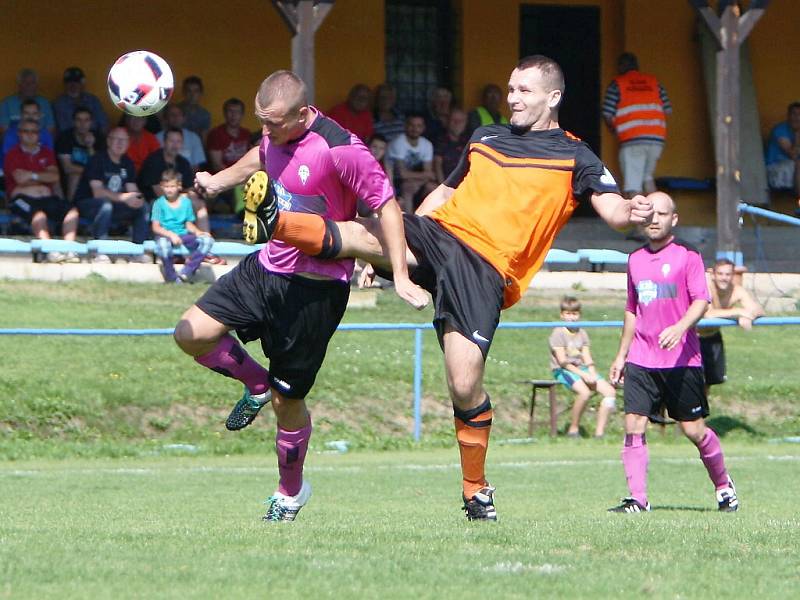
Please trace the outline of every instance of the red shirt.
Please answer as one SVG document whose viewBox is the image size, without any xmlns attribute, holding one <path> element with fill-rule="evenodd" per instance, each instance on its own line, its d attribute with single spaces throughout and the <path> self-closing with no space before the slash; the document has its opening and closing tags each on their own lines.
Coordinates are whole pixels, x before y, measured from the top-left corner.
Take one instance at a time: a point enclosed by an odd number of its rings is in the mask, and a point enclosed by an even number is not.
<svg viewBox="0 0 800 600">
<path fill-rule="evenodd" d="M 4 164 L 4 169 L 6 180 L 7 196 L 12 199 L 14 190 L 19 185 L 14 179 L 13 172 L 18 169 L 26 170 L 37 173 L 44 172 L 49 166 L 56 165 L 55 155 L 52 149 L 40 145 L 36 153 L 30 153 L 23 150 L 19 143 L 9 150 L 5 157 Z"/>
<path fill-rule="evenodd" d="M 345 102 L 334 107 L 326 114 L 344 128 L 355 134 L 366 144 L 371 136 L 373 135 L 374 127 L 373 117 L 371 111 L 363 111 L 355 114 Z"/>
<path fill-rule="evenodd" d="M 138 140 L 134 139 L 133 134 L 130 134 L 130 144 L 126 153 L 133 163 L 138 174 L 144 161 L 151 153 L 160 149 L 161 145 L 157 137 L 153 134 L 146 130 L 141 130 L 141 136 Z"/>
<path fill-rule="evenodd" d="M 222 152 L 222 164 L 226 168 L 236 163 L 250 149 L 250 142 L 251 132 L 247 129 L 240 127 L 236 136 L 231 136 L 227 129 L 226 125 L 223 124 L 210 130 L 207 139 L 207 147 L 209 151 L 215 150 Z"/>
</svg>

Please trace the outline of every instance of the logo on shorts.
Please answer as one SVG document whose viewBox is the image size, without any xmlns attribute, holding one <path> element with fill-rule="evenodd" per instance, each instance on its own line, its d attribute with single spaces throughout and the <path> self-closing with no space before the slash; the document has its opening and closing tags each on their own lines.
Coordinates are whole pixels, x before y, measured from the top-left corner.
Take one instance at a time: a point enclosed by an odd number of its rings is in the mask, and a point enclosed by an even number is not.
<svg viewBox="0 0 800 600">
<path fill-rule="evenodd" d="M 298 175 L 303 185 L 305 185 L 310 175 L 310 170 L 307 165 L 303 164 L 298 169 Z"/>
<path fill-rule="evenodd" d="M 636 286 L 639 304 L 640 303 L 646 306 L 658 297 L 658 287 L 656 283 L 650 280 L 642 280 Z"/>
<path fill-rule="evenodd" d="M 278 386 L 284 390 L 282 391 L 287 391 L 287 392 L 291 390 L 291 385 L 284 381 L 280 379 L 273 377 L 272 378 L 273 382 Z"/>
<path fill-rule="evenodd" d="M 699 406 L 691 409 L 691 412 L 694 413 L 700 412 L 702 409 L 703 408 Z"/>
<path fill-rule="evenodd" d="M 472 332 L 472 338 L 478 342 L 489 343 L 490 340 L 481 335 L 480 336 L 479 330 L 476 329 L 476 330 Z"/>
</svg>

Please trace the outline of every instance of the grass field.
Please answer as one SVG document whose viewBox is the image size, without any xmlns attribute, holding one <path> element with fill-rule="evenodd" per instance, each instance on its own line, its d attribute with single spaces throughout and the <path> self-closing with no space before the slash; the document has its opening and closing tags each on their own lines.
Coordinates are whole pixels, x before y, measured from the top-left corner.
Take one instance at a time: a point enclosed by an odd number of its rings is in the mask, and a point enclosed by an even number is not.
<svg viewBox="0 0 800 600">
<path fill-rule="evenodd" d="M 27 461 L 0 465 L 0 598 L 468 598 L 796 598 L 800 584 L 800 522 L 798 514 L 800 447 L 790 444 L 725 443 L 730 470 L 737 480 L 742 506 L 737 514 L 716 513 L 711 486 L 693 447 L 668 438 L 651 440 L 651 514 L 615 515 L 604 512 L 625 491 L 617 444 L 555 440 L 519 446 L 494 446 L 487 471 L 497 488 L 498 523 L 467 523 L 459 509 L 459 474 L 455 449 L 309 455 L 307 474 L 315 495 L 294 523 L 262 524 L 259 501 L 271 493 L 276 479 L 272 452 L 244 457 L 187 457 L 104 460 Z"/>
</svg>

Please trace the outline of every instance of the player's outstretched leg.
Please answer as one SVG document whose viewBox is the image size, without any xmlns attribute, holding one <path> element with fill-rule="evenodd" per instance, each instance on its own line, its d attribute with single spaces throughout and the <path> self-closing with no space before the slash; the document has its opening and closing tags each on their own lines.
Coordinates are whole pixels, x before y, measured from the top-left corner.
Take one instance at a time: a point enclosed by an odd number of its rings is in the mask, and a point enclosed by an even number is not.
<svg viewBox="0 0 800 600">
<path fill-rule="evenodd" d="M 630 496 L 622 499 L 621 505 L 610 508 L 608 512 L 630 513 L 645 512 L 650 510 L 650 505 L 647 498 L 647 471 L 649 463 L 649 452 L 646 441 L 646 435 L 642 433 L 626 433 L 622 453 L 622 460 Z M 638 415 L 626 415 L 626 420 L 630 417 L 634 417 Z"/>
<path fill-rule="evenodd" d="M 279 214 L 278 210 L 277 199 L 272 183 L 265 171 L 257 171 L 246 182 L 244 188 L 244 201 L 245 207 L 243 221 L 243 235 L 246 242 L 250 244 L 265 243 L 272 238 Z"/>
<path fill-rule="evenodd" d="M 276 394 L 276 399 L 273 407 L 278 418 L 278 426 L 276 436 L 276 447 L 279 475 L 279 482 L 277 490 L 267 501 L 268 508 L 263 520 L 268 522 L 283 521 L 293 521 L 302 507 L 307 503 L 311 495 L 311 486 L 303 477 L 304 463 L 312 430 L 311 418 L 306 409 L 304 401 L 300 400 L 286 399 Z M 307 423 L 298 429 L 290 428 L 281 424 L 298 422 Z"/>
<path fill-rule="evenodd" d="M 484 402 L 474 409 L 462 410 L 454 406 L 454 420 L 462 467 L 462 490 L 463 507 L 468 520 L 498 520 L 493 500 L 495 488 L 488 484 L 485 477 L 485 461 L 488 448 L 493 412 L 488 393 Z"/>
<path fill-rule="evenodd" d="M 738 510 L 739 503 L 734 483 L 725 466 L 724 457 L 719 438 L 713 430 L 705 426 L 703 419 L 686 423 L 682 421 L 681 426 L 686 436 L 696 445 L 702 461 L 715 488 L 715 492 L 719 510 L 723 512 L 734 512 Z"/>
</svg>

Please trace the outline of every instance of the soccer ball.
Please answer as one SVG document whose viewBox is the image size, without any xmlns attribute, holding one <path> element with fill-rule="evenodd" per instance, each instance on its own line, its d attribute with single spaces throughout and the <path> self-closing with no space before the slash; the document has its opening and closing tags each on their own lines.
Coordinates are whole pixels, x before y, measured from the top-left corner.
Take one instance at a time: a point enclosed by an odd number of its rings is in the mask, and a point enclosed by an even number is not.
<svg viewBox="0 0 800 600">
<path fill-rule="evenodd" d="M 167 62 L 155 53 L 148 51 L 140 50 L 127 53 L 118 58 L 110 69 L 107 82 L 109 94 L 114 104 L 123 111 L 134 116 L 146 116 L 157 113 L 165 106 L 172 96 L 174 85 L 173 74 Z"/>
</svg>

